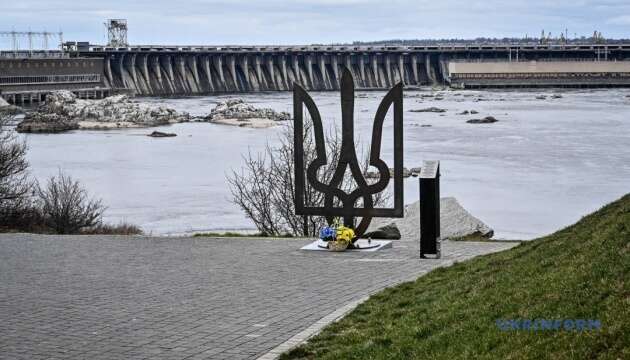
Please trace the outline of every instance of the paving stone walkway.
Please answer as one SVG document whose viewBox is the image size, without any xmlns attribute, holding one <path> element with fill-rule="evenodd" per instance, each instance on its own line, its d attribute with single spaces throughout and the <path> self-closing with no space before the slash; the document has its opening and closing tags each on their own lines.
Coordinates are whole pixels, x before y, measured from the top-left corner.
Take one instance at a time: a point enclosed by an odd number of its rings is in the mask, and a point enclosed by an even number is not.
<svg viewBox="0 0 630 360">
<path fill-rule="evenodd" d="M 51 236 L 7 234 L 0 236 L 0 359 L 254 359 L 265 354 L 336 310 L 388 286 L 412 279 L 435 268 L 483 254 L 504 250 L 516 244 L 505 243 L 444 242 L 442 260 L 418 260 L 418 243 L 402 241 L 394 242 L 394 248 L 374 253 L 345 253 L 307 252 L 298 250 L 307 240 L 270 239 L 138 238 L 107 236 Z"/>
</svg>

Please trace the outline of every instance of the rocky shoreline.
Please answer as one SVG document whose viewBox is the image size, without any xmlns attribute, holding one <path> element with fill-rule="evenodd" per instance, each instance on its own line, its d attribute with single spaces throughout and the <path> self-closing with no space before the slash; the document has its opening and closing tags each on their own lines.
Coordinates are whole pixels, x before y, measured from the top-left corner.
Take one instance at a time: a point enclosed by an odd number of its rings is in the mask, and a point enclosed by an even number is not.
<svg viewBox="0 0 630 360">
<path fill-rule="evenodd" d="M 40 106 L 33 111 L 27 113 L 24 119 L 16 128 L 17 132 L 36 133 L 55 133 L 80 129 L 109 129 L 157 126 L 191 121 L 192 117 L 187 113 L 179 113 L 174 110 L 163 107 L 153 108 L 133 101 L 126 95 L 115 95 L 99 100 L 87 100 L 79 99 L 70 91 L 59 91 L 47 95 L 46 103 Z"/>
<path fill-rule="evenodd" d="M 126 95 L 115 95 L 99 100 L 87 100 L 79 99 L 70 91 L 58 91 L 48 95 L 45 103 L 34 110 L 26 113 L 24 120 L 17 125 L 16 131 L 24 133 L 56 133 L 81 129 L 98 130 L 152 127 L 193 121 L 206 122 L 244 127 L 259 128 L 264 128 L 276 125 L 280 121 L 290 120 L 290 114 L 283 112 L 277 112 L 271 109 L 260 109 L 246 103 L 240 99 L 229 100 L 219 103 L 206 117 L 195 117 L 186 112 L 180 112 L 167 107 L 153 107 L 136 102 Z"/>
<path fill-rule="evenodd" d="M 12 105 L 7 102 L 2 98 L 0 96 L 0 115 L 6 115 L 10 116 L 17 115 L 23 113 L 23 109 L 18 106 Z"/>
<path fill-rule="evenodd" d="M 263 128 L 274 126 L 280 121 L 286 121 L 291 119 L 291 115 L 286 112 L 278 112 L 269 108 L 256 108 L 240 99 L 234 99 L 219 103 L 204 119 L 208 122 L 242 127 Z"/>
</svg>

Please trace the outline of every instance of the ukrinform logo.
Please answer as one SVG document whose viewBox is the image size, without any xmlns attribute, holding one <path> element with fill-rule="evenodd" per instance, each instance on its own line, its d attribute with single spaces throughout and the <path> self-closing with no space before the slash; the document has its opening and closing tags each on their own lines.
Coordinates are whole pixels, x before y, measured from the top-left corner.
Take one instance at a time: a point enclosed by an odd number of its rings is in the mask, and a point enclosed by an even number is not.
<svg viewBox="0 0 630 360">
<path fill-rule="evenodd" d="M 496 322 L 496 326 L 503 331 L 597 331 L 601 330 L 601 321 L 596 319 L 498 319 Z"/>
</svg>

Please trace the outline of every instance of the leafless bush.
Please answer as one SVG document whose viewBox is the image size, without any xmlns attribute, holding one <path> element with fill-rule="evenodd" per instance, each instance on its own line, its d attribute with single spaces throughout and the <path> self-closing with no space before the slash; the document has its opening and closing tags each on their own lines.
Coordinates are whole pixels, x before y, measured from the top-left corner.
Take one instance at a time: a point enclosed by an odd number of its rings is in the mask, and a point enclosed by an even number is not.
<svg viewBox="0 0 630 360">
<path fill-rule="evenodd" d="M 79 182 L 74 180 L 69 176 L 60 171 L 57 177 L 50 177 L 45 188 L 38 187 L 37 194 L 41 209 L 46 225 L 59 234 L 74 234 L 79 233 L 81 229 L 97 226 L 101 224 L 102 213 L 105 209 L 101 200 L 94 199 L 90 199 L 86 190 L 81 186 Z"/>
<path fill-rule="evenodd" d="M 142 229 L 134 224 L 130 224 L 125 222 L 120 223 L 115 225 L 111 224 L 99 224 L 95 226 L 82 229 L 80 233 L 84 235 L 142 235 L 143 233 Z"/>
<path fill-rule="evenodd" d="M 267 235 L 314 236 L 326 222 L 325 218 L 316 216 L 299 216 L 295 214 L 293 127 L 288 124 L 281 132 L 278 146 L 267 145 L 264 151 L 258 154 L 248 153 L 244 158 L 245 163 L 240 172 L 234 171 L 227 177 L 234 203 L 238 205 L 253 222 L 260 232 Z M 328 164 L 321 169 L 318 175 L 322 182 L 329 183 L 332 178 L 339 158 L 341 146 L 341 134 L 336 130 L 330 130 L 326 136 L 327 154 Z M 309 123 L 304 123 L 304 164 L 310 164 L 317 156 L 312 128 Z M 324 195 L 307 184 L 304 195 L 305 206 L 324 206 Z M 354 180 L 347 173 L 339 187 L 349 193 L 355 186 Z M 388 196 L 383 193 L 374 196 L 374 206 L 381 206 L 387 202 Z M 367 155 L 361 163 L 363 174 L 367 171 L 369 159 Z M 335 199 L 335 206 L 340 206 L 339 200 Z"/>
<path fill-rule="evenodd" d="M 0 227 L 11 227 L 13 221 L 24 221 L 20 217 L 24 209 L 28 209 L 31 205 L 30 198 L 32 194 L 32 183 L 28 177 L 28 169 L 29 165 L 26 159 L 26 155 L 28 148 L 25 141 L 19 140 L 15 132 L 8 128 L 9 116 L 0 114 Z"/>
<path fill-rule="evenodd" d="M 18 232 L 41 233 L 51 233 L 51 230 L 46 225 L 42 214 L 40 210 L 36 205 L 29 201 L 11 207 L 10 211 L 4 211 L 0 216 L 0 232 Z"/>
<path fill-rule="evenodd" d="M 41 233 L 55 232 L 64 234 L 84 232 L 98 234 L 122 234 L 126 235 L 141 234 L 142 230 L 134 225 L 123 223 L 116 225 L 102 225 L 101 220 L 102 213 L 105 209 L 100 200 L 93 200 L 89 199 L 86 191 L 77 182 L 60 172 L 58 177 L 51 178 L 44 189 L 40 188 L 35 182 L 30 180 L 28 172 L 29 166 L 26 157 L 28 147 L 25 141 L 19 139 L 17 134 L 8 126 L 12 116 L 5 114 L 0 114 L 0 231 L 15 231 Z"/>
</svg>

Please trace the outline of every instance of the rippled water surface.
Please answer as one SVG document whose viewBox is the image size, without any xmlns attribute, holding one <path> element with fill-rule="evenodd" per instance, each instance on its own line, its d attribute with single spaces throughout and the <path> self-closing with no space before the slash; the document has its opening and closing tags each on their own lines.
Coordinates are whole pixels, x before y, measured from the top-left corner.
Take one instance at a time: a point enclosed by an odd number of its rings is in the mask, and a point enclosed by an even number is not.
<svg viewBox="0 0 630 360">
<path fill-rule="evenodd" d="M 406 167 L 420 166 L 423 160 L 438 159 L 442 161 L 442 195 L 456 197 L 471 212 L 494 228 L 499 238 L 531 238 L 552 232 L 630 191 L 630 90 L 581 90 L 561 91 L 562 98 L 540 100 L 537 96 L 558 93 L 552 90 L 524 91 L 445 91 L 442 100 L 419 97 L 432 91 L 406 91 L 404 120 L 405 162 Z M 231 201 L 224 175 L 242 165 L 242 154 L 259 151 L 268 143 L 274 144 L 281 128 L 251 129 L 201 123 L 188 123 L 159 128 L 103 131 L 81 131 L 50 135 L 25 135 L 30 147 L 29 157 L 34 175 L 40 180 L 62 169 L 84 182 L 91 192 L 103 198 L 108 205 L 106 220 L 113 222 L 128 221 L 140 225 L 149 234 L 176 234 L 219 229 L 251 229 L 252 225 Z M 372 117 L 385 92 L 358 92 L 355 106 L 356 130 L 363 145 L 369 144 Z M 235 95 L 168 99 L 144 98 L 137 101 L 166 106 L 200 115 L 209 113 L 217 102 Z M 271 107 L 281 111 L 292 111 L 291 93 L 237 95 L 257 106 Z M 338 92 L 312 94 L 328 126 L 340 123 L 340 113 Z M 410 203 L 418 198 L 418 179 L 405 180 L 405 202 Z M 392 150 L 392 126 L 389 120 L 384 129 L 383 153 L 387 160 Z M 490 115 L 501 121 L 493 124 L 471 125 L 465 120 Z M 144 135 L 154 130 L 176 132 L 176 138 L 151 138 Z M 415 113 L 408 111 L 432 106 L 447 109 L 445 113 Z M 464 110 L 478 110 L 478 115 L 457 115 Z"/>
</svg>

